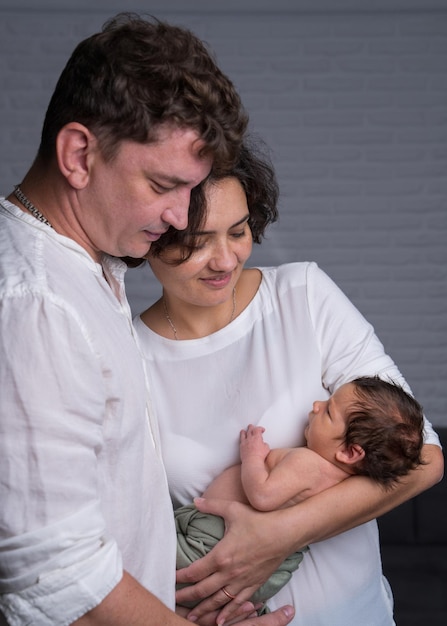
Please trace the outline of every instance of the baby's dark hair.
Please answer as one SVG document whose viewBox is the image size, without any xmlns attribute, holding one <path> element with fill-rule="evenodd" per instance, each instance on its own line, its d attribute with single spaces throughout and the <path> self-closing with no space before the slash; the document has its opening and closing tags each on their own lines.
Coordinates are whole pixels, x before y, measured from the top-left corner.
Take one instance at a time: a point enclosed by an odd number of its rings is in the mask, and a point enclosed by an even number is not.
<svg viewBox="0 0 447 626">
<path fill-rule="evenodd" d="M 423 411 L 421 405 L 399 385 L 376 377 L 360 377 L 352 381 L 358 401 L 349 407 L 345 437 L 346 446 L 358 444 L 365 450 L 365 457 L 352 468 L 356 474 L 369 476 L 387 488 L 391 487 L 403 476 L 422 463 L 421 452 L 423 444 Z"/>
</svg>

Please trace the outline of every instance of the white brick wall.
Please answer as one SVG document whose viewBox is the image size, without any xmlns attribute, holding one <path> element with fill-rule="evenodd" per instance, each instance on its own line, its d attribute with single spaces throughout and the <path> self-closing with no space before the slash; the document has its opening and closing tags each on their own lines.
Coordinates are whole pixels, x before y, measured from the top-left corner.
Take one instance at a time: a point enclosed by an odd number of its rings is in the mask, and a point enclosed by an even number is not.
<svg viewBox="0 0 447 626">
<path fill-rule="evenodd" d="M 209 43 L 220 64 L 236 84 L 250 113 L 252 129 L 269 143 L 281 183 L 281 220 L 252 258 L 254 263 L 273 264 L 297 260 L 315 260 L 338 282 L 374 326 L 436 426 L 447 424 L 447 0 L 228 0 L 221 4 L 203 0 L 164 0 L 143 7 L 158 16 L 188 26 Z M 118 10 L 141 10 L 142 2 L 40 0 L 38 10 L 33 1 L 0 2 L 0 120 L 0 193 L 8 193 L 26 170 L 35 154 L 45 107 L 60 70 L 77 41 L 100 28 L 103 21 Z M 147 268 L 131 271 L 127 284 L 133 309 L 138 312 L 157 296 L 158 289 Z"/>
</svg>

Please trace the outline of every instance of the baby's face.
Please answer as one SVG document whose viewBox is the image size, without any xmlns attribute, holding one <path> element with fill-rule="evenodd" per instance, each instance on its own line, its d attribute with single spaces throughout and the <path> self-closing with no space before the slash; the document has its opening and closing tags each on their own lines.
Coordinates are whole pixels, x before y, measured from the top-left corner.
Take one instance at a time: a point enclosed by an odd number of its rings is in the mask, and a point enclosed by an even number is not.
<svg viewBox="0 0 447 626">
<path fill-rule="evenodd" d="M 343 385 L 327 400 L 314 402 L 311 412 L 309 414 L 309 423 L 305 430 L 305 434 L 308 448 L 316 452 L 328 460 L 332 461 L 336 451 L 343 443 L 344 435 L 346 428 L 346 415 L 348 407 L 355 401 L 354 385 L 350 383 Z"/>
</svg>

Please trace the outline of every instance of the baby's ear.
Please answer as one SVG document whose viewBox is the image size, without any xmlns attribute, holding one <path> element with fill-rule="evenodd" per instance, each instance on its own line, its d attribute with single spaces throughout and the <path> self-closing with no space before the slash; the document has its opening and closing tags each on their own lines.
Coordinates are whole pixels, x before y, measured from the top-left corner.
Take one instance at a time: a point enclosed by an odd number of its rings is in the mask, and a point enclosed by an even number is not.
<svg viewBox="0 0 447 626">
<path fill-rule="evenodd" d="M 359 444 L 353 444 L 346 447 L 340 449 L 336 451 L 335 457 L 338 462 L 349 465 L 353 465 L 357 463 L 363 459 L 365 455 L 365 451 Z"/>
</svg>

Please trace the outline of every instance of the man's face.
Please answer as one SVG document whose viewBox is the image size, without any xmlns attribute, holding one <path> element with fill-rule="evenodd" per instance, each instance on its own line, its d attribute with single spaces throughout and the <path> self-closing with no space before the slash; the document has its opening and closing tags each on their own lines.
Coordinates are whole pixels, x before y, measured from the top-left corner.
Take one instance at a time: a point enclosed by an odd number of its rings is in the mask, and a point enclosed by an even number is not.
<svg viewBox="0 0 447 626">
<path fill-rule="evenodd" d="M 101 251 L 116 256 L 143 257 L 148 251 L 152 242 L 158 239 L 171 225 L 177 229 L 185 229 L 187 221 L 191 189 L 200 183 L 209 173 L 212 165 L 212 157 L 199 155 L 203 143 L 196 131 L 165 125 L 159 129 L 157 142 L 142 144 L 131 141 L 122 142 L 115 157 L 109 162 L 105 162 L 98 149 L 91 154 L 88 186 L 82 191 L 77 208 L 78 222 L 82 231 L 80 243 L 98 260 Z"/>
</svg>

